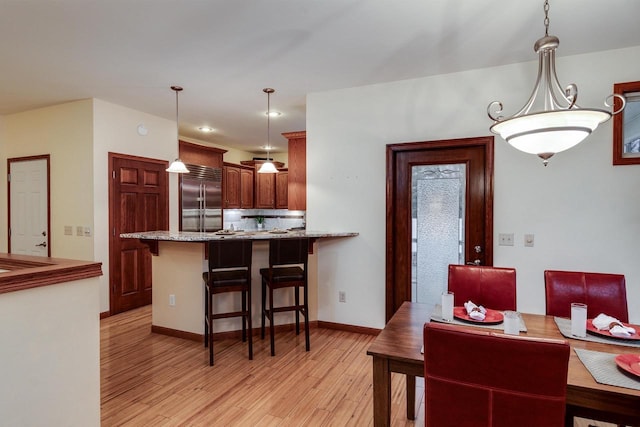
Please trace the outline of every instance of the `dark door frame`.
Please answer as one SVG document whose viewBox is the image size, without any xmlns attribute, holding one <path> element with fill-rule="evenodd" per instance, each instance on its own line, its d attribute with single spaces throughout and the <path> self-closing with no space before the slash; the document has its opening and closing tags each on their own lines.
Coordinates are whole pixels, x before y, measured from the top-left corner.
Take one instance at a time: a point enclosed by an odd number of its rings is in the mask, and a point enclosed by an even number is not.
<svg viewBox="0 0 640 427">
<path fill-rule="evenodd" d="M 494 164 L 494 136 L 479 137 L 393 144 L 387 145 L 386 154 L 386 257 L 385 284 L 385 304 L 386 322 L 390 319 L 395 311 L 395 290 L 397 286 L 394 282 L 396 268 L 412 268 L 409 260 L 405 260 L 410 263 L 407 267 L 406 262 L 397 262 L 393 232 L 397 221 L 405 220 L 397 224 L 410 224 L 410 218 L 399 219 L 395 217 L 394 205 L 395 193 L 396 160 L 399 154 L 413 151 L 448 150 L 458 148 L 483 147 L 485 154 L 484 174 L 485 186 L 485 208 L 486 212 L 484 225 L 485 229 L 484 254 L 485 265 L 493 265 L 493 186 Z"/>
<path fill-rule="evenodd" d="M 47 169 L 46 173 L 47 185 L 47 229 L 48 235 L 46 236 L 47 250 L 47 256 L 51 258 L 51 195 L 50 164 L 50 154 L 45 154 L 39 155 L 11 158 L 7 158 L 7 172 L 10 176 L 12 163 L 19 162 L 37 160 L 46 160 L 46 165 Z M 7 181 L 7 237 L 8 235 L 7 249 L 8 253 L 11 253 L 11 181 L 10 177 Z"/>
<path fill-rule="evenodd" d="M 108 187 L 109 197 L 108 205 L 109 213 L 109 311 L 108 315 L 115 315 L 115 300 L 116 296 L 115 291 L 114 280 L 115 257 L 121 255 L 116 250 L 116 239 L 121 239 L 116 234 L 116 221 L 114 208 L 115 200 L 115 174 L 114 163 L 116 159 L 125 160 L 131 160 L 159 165 L 164 168 L 168 167 L 168 162 L 164 160 L 124 154 L 109 152 L 108 157 L 109 189 Z M 169 224 L 169 180 L 167 180 L 165 191 L 166 205 L 165 221 L 164 228 L 168 230 Z M 150 248 L 150 252 L 157 255 L 157 242 L 145 242 Z"/>
</svg>

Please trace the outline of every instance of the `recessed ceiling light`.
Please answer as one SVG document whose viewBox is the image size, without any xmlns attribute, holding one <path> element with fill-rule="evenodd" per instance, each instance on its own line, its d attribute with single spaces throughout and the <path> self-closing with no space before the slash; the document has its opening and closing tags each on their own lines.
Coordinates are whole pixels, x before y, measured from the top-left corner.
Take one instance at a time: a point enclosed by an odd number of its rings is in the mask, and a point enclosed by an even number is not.
<svg viewBox="0 0 640 427">
<path fill-rule="evenodd" d="M 202 126 L 198 128 L 201 132 L 208 133 L 213 132 L 214 130 L 214 129 L 208 126 Z"/>
<path fill-rule="evenodd" d="M 272 112 L 266 112 L 265 115 L 268 115 L 270 117 L 277 117 L 281 115 L 283 113 L 275 111 L 270 111 Z"/>
</svg>

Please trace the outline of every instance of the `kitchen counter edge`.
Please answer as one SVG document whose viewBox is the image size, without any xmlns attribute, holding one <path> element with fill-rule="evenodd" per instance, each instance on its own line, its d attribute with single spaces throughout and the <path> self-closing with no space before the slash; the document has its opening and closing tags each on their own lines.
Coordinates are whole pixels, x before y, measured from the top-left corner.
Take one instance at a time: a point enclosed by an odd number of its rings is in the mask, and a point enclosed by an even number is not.
<svg viewBox="0 0 640 427">
<path fill-rule="evenodd" d="M 121 238 L 146 240 L 165 241 L 188 242 L 206 242 L 212 240 L 236 239 L 266 240 L 288 238 L 305 238 L 355 237 L 360 234 L 356 232 L 332 232 L 297 230 L 284 233 L 275 233 L 268 231 L 256 231 L 236 232 L 232 234 L 218 234 L 215 232 L 175 232 L 159 230 L 157 231 L 137 232 L 120 234 Z"/>
</svg>

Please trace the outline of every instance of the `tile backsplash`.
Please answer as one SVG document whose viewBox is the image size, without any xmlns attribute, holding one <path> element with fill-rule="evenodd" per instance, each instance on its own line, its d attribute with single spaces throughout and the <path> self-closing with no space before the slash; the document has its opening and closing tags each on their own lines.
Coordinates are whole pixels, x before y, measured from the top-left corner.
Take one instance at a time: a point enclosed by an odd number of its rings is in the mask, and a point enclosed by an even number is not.
<svg viewBox="0 0 640 427">
<path fill-rule="evenodd" d="M 288 229 L 292 228 L 305 227 L 305 211 L 293 211 L 285 209 L 223 209 L 223 229 L 250 230 L 257 230 L 258 226 L 255 218 L 262 215 L 265 219 L 264 224 L 264 230 L 281 229 Z"/>
</svg>

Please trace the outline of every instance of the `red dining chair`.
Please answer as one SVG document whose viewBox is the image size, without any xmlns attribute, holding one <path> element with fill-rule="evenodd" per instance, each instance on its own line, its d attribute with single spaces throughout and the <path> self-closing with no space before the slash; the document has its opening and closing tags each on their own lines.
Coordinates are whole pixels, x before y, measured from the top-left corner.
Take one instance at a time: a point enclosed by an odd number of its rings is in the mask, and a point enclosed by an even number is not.
<svg viewBox="0 0 640 427">
<path fill-rule="evenodd" d="M 545 281 L 546 315 L 570 318 L 570 307 L 573 302 L 585 303 L 587 307 L 587 318 L 593 318 L 602 313 L 612 316 L 623 322 L 628 322 L 628 312 L 625 279 L 625 275 L 602 273 L 592 273 L 568 271 L 545 270 L 544 275 Z"/>
<path fill-rule="evenodd" d="M 492 427 L 563 426 L 565 421 L 565 409 L 568 363 L 571 348 L 566 341 L 506 335 L 483 331 L 465 329 L 451 325 L 432 323 L 424 324 L 425 422 L 426 427 Z"/>
<path fill-rule="evenodd" d="M 503 268 L 488 266 L 460 265 L 450 264 L 448 275 L 448 290 L 454 293 L 454 306 L 460 306 L 470 300 L 479 305 L 496 310 L 516 310 L 516 272 L 514 268 Z"/>
</svg>

